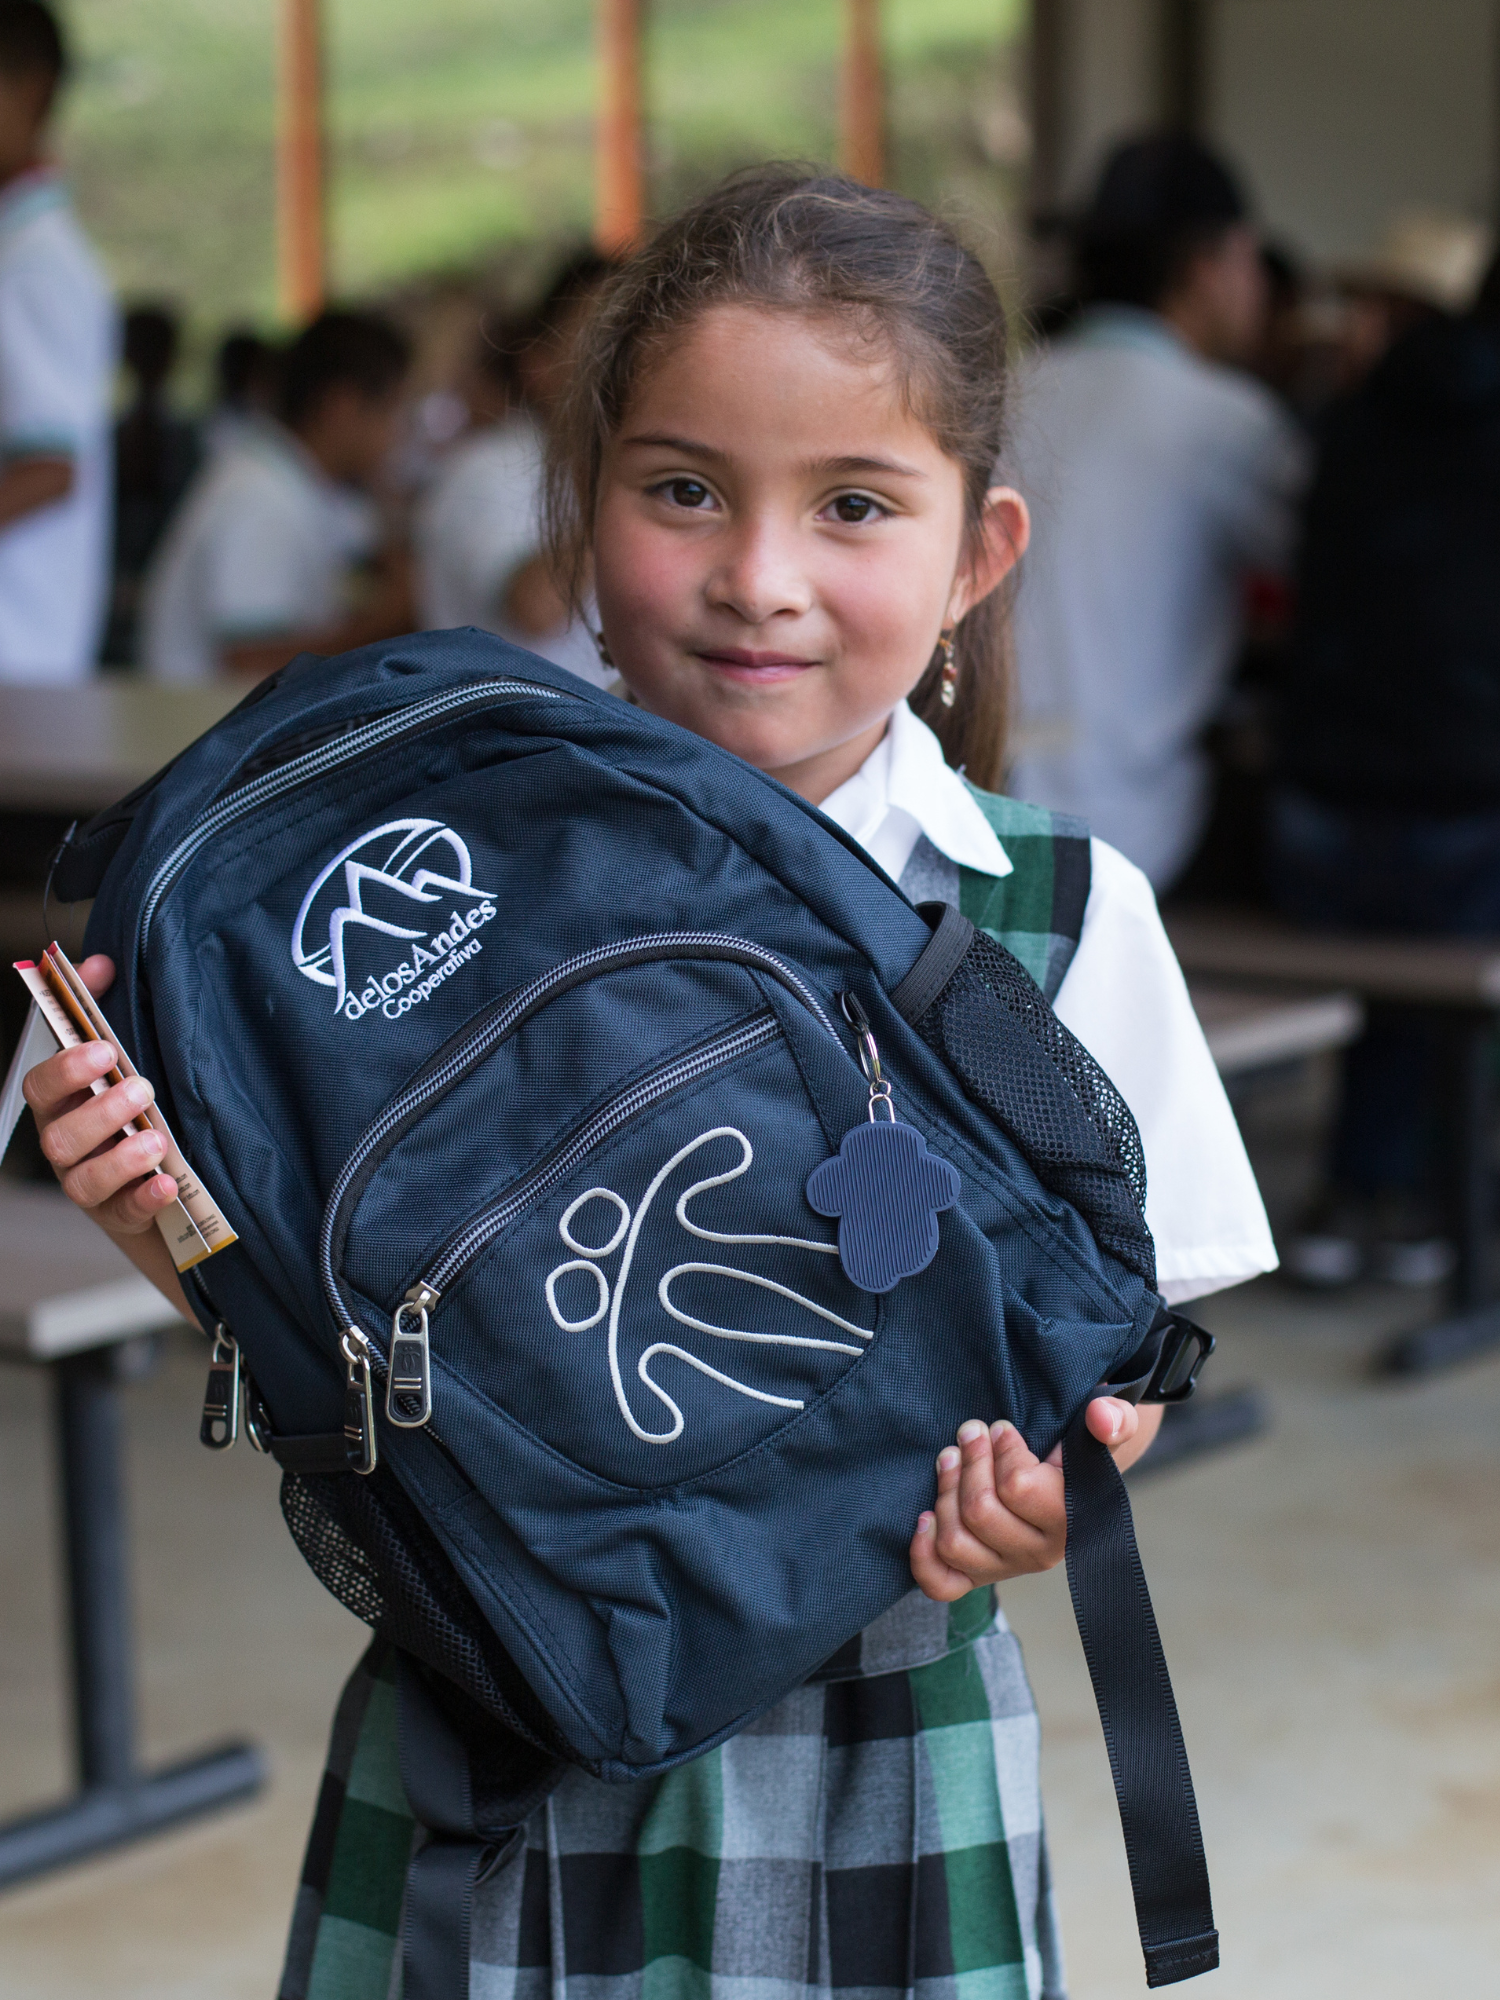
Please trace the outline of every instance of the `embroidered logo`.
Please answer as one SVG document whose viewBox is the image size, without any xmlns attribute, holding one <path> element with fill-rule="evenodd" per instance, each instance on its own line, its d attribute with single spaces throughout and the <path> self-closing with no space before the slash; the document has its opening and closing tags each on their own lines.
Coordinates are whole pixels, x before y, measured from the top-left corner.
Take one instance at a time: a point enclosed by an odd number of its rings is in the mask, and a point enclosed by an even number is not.
<svg viewBox="0 0 1500 2000">
<path fill-rule="evenodd" d="M 583 1333 L 607 1320 L 606 1349 L 611 1384 L 621 1417 L 637 1439 L 660 1446 L 674 1442 L 686 1427 L 682 1408 L 650 1372 L 658 1356 L 673 1357 L 736 1394 L 787 1410 L 802 1410 L 805 1401 L 751 1386 L 674 1340 L 653 1340 L 639 1356 L 633 1373 L 669 1418 L 667 1429 L 648 1430 L 636 1414 L 620 1359 L 620 1316 L 642 1226 L 659 1192 L 679 1165 L 717 1139 L 738 1143 L 740 1160 L 727 1170 L 696 1181 L 678 1198 L 674 1214 L 683 1231 L 695 1238 L 718 1245 L 778 1245 L 838 1256 L 836 1244 L 772 1234 L 736 1234 L 706 1229 L 689 1218 L 688 1208 L 697 1196 L 746 1174 L 755 1156 L 749 1138 L 735 1127 L 721 1127 L 706 1131 L 677 1151 L 656 1173 L 634 1211 L 620 1194 L 606 1187 L 591 1188 L 571 1202 L 558 1223 L 561 1240 L 576 1255 L 554 1268 L 545 1281 L 545 1300 L 552 1319 L 566 1333 Z M 873 1334 L 790 1288 L 760 1274 L 719 1262 L 687 1261 L 664 1272 L 656 1291 L 664 1312 L 678 1324 L 722 1342 L 860 1355 Z M 792 1301 L 852 1338 L 836 1339 L 724 1327 L 689 1313 L 673 1301 L 673 1285 L 691 1273 L 731 1279 Z M 567 1318 L 557 1300 L 557 1282 L 572 1272 L 587 1273 L 597 1291 L 593 1309 L 580 1319 Z M 592 1204 L 606 1204 L 611 1227 L 606 1241 L 590 1244 L 580 1239 L 578 1224 Z M 612 1282 L 603 1265 L 619 1252 L 619 1263 Z"/>
<path fill-rule="evenodd" d="M 476 932 L 496 915 L 494 893 L 474 886 L 468 847 L 451 828 L 428 818 L 407 818 L 388 822 L 359 836 L 331 860 L 313 882 L 298 912 L 291 939 L 291 955 L 303 977 L 334 990 L 336 1010 L 353 1022 L 378 1009 L 385 1019 L 396 1020 L 422 1002 L 483 948 Z M 381 973 L 372 974 L 356 992 L 349 984 L 346 955 L 350 931 L 371 933 L 405 942 L 411 948 Z M 406 916 L 426 918 L 421 922 L 396 921 Z"/>
</svg>

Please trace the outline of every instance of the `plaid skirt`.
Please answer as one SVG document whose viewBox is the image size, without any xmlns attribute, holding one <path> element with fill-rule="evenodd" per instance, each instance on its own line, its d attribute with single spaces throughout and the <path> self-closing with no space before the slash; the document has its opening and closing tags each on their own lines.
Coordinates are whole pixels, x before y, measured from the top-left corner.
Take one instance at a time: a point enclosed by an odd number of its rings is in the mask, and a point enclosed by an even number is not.
<svg viewBox="0 0 1500 2000">
<path fill-rule="evenodd" d="M 655 1781 L 610 1785 L 573 1770 L 525 1823 L 525 1845 L 476 1890 L 472 1924 L 470 2000 L 824 2000 L 838 1992 L 863 2000 L 1066 2000 L 1039 1802 L 1039 1724 L 1017 1641 L 985 1591 L 953 1608 L 951 1651 L 921 1667 L 803 1685 L 725 1745 Z M 279 2000 L 400 2000 L 403 1877 L 417 1831 L 399 1776 L 393 1655 L 378 1639 L 353 1673 L 340 1703 L 295 1913 Z"/>
</svg>

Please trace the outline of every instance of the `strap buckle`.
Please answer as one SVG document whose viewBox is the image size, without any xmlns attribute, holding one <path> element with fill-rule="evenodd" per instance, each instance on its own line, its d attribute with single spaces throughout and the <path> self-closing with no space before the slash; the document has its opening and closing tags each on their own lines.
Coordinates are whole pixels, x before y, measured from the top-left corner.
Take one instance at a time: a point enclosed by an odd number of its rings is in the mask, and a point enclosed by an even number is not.
<svg viewBox="0 0 1500 2000">
<path fill-rule="evenodd" d="M 1194 1394 L 1200 1370 L 1216 1349 L 1216 1337 L 1184 1317 L 1169 1310 L 1168 1323 L 1157 1360 L 1147 1383 L 1139 1398 L 1140 1403 L 1174 1404 L 1184 1402 Z"/>
</svg>

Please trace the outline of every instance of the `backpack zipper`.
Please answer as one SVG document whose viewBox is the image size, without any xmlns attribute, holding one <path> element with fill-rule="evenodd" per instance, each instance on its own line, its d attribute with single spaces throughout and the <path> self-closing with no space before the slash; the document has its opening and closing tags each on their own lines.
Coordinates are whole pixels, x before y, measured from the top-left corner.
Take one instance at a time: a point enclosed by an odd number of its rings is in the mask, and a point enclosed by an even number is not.
<svg viewBox="0 0 1500 2000">
<path fill-rule="evenodd" d="M 392 1423 L 401 1428 L 420 1428 L 431 1416 L 429 1313 L 472 1261 L 499 1235 L 618 1129 L 662 1099 L 704 1075 L 776 1040 L 781 1030 L 769 1009 L 735 1030 L 696 1049 L 624 1091 L 561 1144 L 518 1187 L 462 1226 L 430 1262 L 427 1275 L 411 1286 L 393 1315 L 388 1369 L 386 1415 Z"/>
<path fill-rule="evenodd" d="M 144 953 L 157 906 L 180 873 L 206 843 L 231 824 L 291 790 L 373 750 L 382 748 L 455 713 L 529 695 L 544 699 L 568 700 L 577 698 L 538 684 L 504 679 L 476 684 L 394 710 L 241 786 L 212 806 L 188 831 L 158 867 L 144 897 L 137 926 L 136 958 Z"/>
</svg>

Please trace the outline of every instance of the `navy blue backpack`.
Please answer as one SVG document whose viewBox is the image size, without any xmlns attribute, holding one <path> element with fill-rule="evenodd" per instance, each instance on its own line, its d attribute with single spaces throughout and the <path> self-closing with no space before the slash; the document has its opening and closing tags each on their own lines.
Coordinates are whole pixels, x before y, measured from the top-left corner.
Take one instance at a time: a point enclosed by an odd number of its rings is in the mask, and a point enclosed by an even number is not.
<svg viewBox="0 0 1500 2000">
<path fill-rule="evenodd" d="M 915 909 L 854 842 L 803 801 L 733 756 L 490 637 L 457 631 L 293 663 L 131 798 L 72 836 L 53 879 L 63 899 L 97 895 L 85 942 L 119 967 L 105 1010 L 240 1240 L 191 1274 L 205 1326 L 218 1336 L 209 1433 L 232 1434 L 240 1351 L 250 1376 L 248 1428 L 282 1465 L 286 1517 L 310 1565 L 342 1600 L 400 1647 L 411 1688 L 415 1805 L 460 1876 L 573 1765 L 610 1780 L 653 1775 L 722 1741 L 791 1690 L 909 1591 L 908 1538 L 933 1494 L 933 1456 L 963 1418 L 1009 1416 L 1040 1455 L 1062 1441 L 1069 1500 L 1069 1577 L 1115 1774 L 1151 1984 L 1189 1977 L 1218 1956 L 1187 1762 L 1117 1470 L 1080 1415 L 1098 1390 L 1164 1399 L 1186 1393 L 1208 1341 L 1157 1297 L 1139 1141 L 1127 1107 L 1013 957 L 946 905 Z"/>
</svg>

